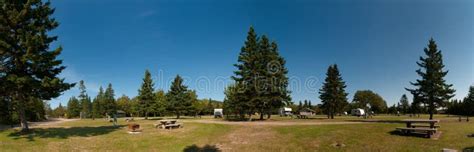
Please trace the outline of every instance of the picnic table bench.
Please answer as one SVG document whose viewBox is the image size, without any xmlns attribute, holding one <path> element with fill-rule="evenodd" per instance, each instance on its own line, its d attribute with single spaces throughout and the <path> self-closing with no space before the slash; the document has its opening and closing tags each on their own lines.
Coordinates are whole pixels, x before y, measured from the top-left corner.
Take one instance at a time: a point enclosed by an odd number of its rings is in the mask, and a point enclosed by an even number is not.
<svg viewBox="0 0 474 152">
<path fill-rule="evenodd" d="M 402 120 L 402 122 L 406 123 L 406 127 L 397 127 L 396 130 L 398 130 L 402 132 L 404 134 L 410 134 L 414 132 L 426 134 L 429 139 L 433 134 L 437 132 L 437 128 L 438 128 L 441 126 L 436 123 L 439 123 L 439 120 L 435 120 L 415 119 L 405 119 L 407 120 Z"/>
<path fill-rule="evenodd" d="M 396 129 L 400 131 L 404 134 L 410 134 L 414 132 L 416 132 L 425 133 L 429 139 L 437 130 L 436 128 L 411 128 L 397 127 Z"/>
</svg>

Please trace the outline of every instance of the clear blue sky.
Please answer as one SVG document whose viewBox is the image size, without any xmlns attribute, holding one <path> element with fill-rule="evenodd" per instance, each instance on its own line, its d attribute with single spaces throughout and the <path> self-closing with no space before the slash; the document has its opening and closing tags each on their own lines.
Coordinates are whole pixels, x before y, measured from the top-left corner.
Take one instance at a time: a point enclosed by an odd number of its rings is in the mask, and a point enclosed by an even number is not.
<svg viewBox="0 0 474 152">
<path fill-rule="evenodd" d="M 60 57 L 68 68 L 61 74 L 69 82 L 86 81 L 89 95 L 95 96 L 99 87 L 112 83 L 117 97 L 123 94 L 136 96 L 146 68 L 152 72 L 157 89 L 168 90 L 170 81 L 178 74 L 184 76 L 189 87 L 197 90 L 199 98 L 211 98 L 220 100 L 224 98 L 223 90 L 225 85 L 231 82 L 229 78 L 233 73 L 238 54 L 244 42 L 249 27 L 253 26 L 260 35 L 264 33 L 279 44 L 281 54 L 287 61 L 287 66 L 292 83 L 290 85 L 293 101 L 308 99 L 315 104 L 320 102 L 317 91 L 321 87 L 328 65 L 337 63 L 346 82 L 350 101 L 356 90 L 370 89 L 381 95 L 390 105 L 396 103 L 403 94 L 410 94 L 403 88 L 410 87 L 409 82 L 418 78 L 415 72 L 417 68 L 416 63 L 431 37 L 435 39 L 443 52 L 446 68 L 450 71 L 446 78 L 448 83 L 453 83 L 456 90 L 456 98 L 463 98 L 467 93 L 468 87 L 474 83 L 474 1 L 466 0 L 435 1 L 431 0 L 414 1 L 410 0 L 388 0 L 384 1 L 374 0 L 280 1 L 222 1 L 194 0 L 190 1 L 100 0 L 83 0 L 79 1 L 53 1 L 53 5 L 56 9 L 55 16 L 61 25 L 51 33 L 58 35 L 60 39 L 54 44 L 63 46 L 64 50 Z M 58 98 L 51 101 L 51 106 L 56 107 L 59 103 L 66 104 L 68 98 L 78 94 L 78 88 L 73 88 Z"/>
</svg>

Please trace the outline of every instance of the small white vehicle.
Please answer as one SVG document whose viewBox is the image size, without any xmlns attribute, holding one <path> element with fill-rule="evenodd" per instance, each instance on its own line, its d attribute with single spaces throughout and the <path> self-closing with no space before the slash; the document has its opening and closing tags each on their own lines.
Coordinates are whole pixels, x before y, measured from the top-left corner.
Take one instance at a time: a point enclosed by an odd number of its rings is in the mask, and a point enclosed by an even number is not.
<svg viewBox="0 0 474 152">
<path fill-rule="evenodd" d="M 214 118 L 222 118 L 223 116 L 223 109 L 214 109 Z"/>
<path fill-rule="evenodd" d="M 364 116 L 365 114 L 365 113 L 364 109 L 356 108 L 358 109 L 352 109 L 351 111 L 351 115 L 356 116 Z"/>
<path fill-rule="evenodd" d="M 280 116 L 291 116 L 292 114 L 292 108 L 284 107 L 282 108 L 280 108 L 279 111 Z"/>
</svg>

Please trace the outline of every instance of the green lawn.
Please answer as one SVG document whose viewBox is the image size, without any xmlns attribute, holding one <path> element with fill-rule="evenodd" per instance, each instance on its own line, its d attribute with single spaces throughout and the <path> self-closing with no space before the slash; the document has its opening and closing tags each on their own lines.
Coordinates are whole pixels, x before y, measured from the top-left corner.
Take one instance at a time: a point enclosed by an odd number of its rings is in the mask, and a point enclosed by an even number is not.
<svg viewBox="0 0 474 152">
<path fill-rule="evenodd" d="M 405 126 L 404 124 L 394 123 L 376 123 L 325 125 L 295 125 L 283 126 L 261 125 L 240 125 L 208 124 L 192 122 L 193 118 L 185 119 L 185 127 L 173 130 L 154 129 L 152 124 L 157 120 L 136 120 L 143 127 L 143 133 L 131 135 L 127 133 L 126 127 L 112 127 L 110 123 L 103 120 L 81 120 L 63 123 L 48 127 L 36 128 L 31 134 L 21 135 L 15 129 L 0 131 L 0 151 L 136 151 L 213 151 L 217 150 L 224 151 L 439 151 L 443 148 L 448 148 L 461 150 L 474 147 L 474 139 L 466 136 L 474 132 L 474 122 L 458 122 L 455 117 L 437 116 L 441 121 L 441 138 L 436 140 L 411 136 L 401 136 L 394 132 L 395 127 Z M 285 122 L 314 121 L 358 121 L 363 119 L 352 117 L 339 117 L 335 120 L 330 120 L 319 118 L 304 120 L 298 120 L 274 116 L 271 121 Z M 372 119 L 389 120 L 397 120 L 409 118 L 405 116 L 377 116 Z M 337 143 L 346 145 L 343 147 L 332 146 Z M 127 123 L 120 119 L 119 124 L 123 126 Z M 213 119 L 207 117 L 202 119 Z"/>
</svg>

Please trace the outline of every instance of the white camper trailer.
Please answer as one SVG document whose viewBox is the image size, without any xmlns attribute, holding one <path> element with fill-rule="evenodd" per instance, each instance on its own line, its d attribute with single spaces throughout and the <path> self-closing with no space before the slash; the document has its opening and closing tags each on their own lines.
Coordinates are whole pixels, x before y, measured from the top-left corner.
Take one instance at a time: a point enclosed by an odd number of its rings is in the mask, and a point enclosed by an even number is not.
<svg viewBox="0 0 474 152">
<path fill-rule="evenodd" d="M 223 116 L 223 109 L 214 109 L 214 117 L 217 118 L 222 118 Z"/>
<path fill-rule="evenodd" d="M 364 109 L 356 108 L 358 109 L 352 109 L 351 111 L 351 115 L 356 116 L 361 116 L 365 115 L 365 113 Z"/>
<path fill-rule="evenodd" d="M 282 108 L 280 108 L 279 112 L 280 116 L 288 116 L 292 115 L 292 108 L 284 107 Z"/>
</svg>

